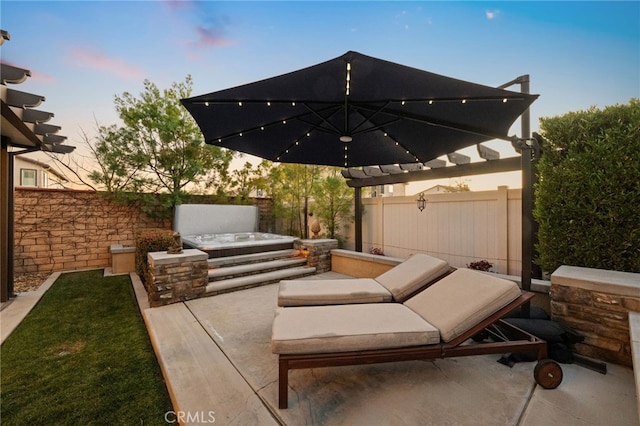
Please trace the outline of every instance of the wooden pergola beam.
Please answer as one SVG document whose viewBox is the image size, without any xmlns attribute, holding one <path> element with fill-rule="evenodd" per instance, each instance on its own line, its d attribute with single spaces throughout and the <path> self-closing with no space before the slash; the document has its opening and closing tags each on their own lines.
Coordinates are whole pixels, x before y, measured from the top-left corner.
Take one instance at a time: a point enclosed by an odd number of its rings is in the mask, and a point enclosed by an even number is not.
<svg viewBox="0 0 640 426">
<path fill-rule="evenodd" d="M 519 156 L 496 160 L 494 160 L 453 166 L 388 175 L 348 179 L 346 184 L 350 187 L 357 188 L 389 184 L 404 183 L 418 181 L 467 176 L 514 171 L 521 171 L 521 159 Z"/>
</svg>

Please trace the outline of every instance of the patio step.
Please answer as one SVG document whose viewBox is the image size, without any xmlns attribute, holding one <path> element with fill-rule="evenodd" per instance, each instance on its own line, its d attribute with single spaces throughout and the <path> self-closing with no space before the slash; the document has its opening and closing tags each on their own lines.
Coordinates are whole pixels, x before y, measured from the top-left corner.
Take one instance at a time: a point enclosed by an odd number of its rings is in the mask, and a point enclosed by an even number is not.
<svg viewBox="0 0 640 426">
<path fill-rule="evenodd" d="M 280 250 L 263 252 L 250 254 L 230 256 L 208 259 L 209 268 L 216 268 L 261 262 L 271 260 L 288 258 L 296 256 L 299 252 L 298 250 L 290 249 Z"/>
<path fill-rule="evenodd" d="M 261 262 L 245 264 L 209 269 L 208 274 L 209 281 L 215 281 L 227 278 L 243 276 L 275 270 L 288 268 L 296 266 L 301 266 L 306 265 L 307 261 L 305 257 L 293 257 L 286 259 L 269 260 Z"/>
<path fill-rule="evenodd" d="M 207 285 L 205 294 L 208 296 L 223 293 L 274 283 L 284 279 L 298 278 L 314 274 L 316 271 L 316 267 L 299 266 L 294 267 L 287 267 L 283 269 L 272 270 L 267 272 L 255 273 L 255 274 L 225 279 L 211 282 Z"/>
<path fill-rule="evenodd" d="M 301 256 L 298 250 L 288 249 L 249 254 L 223 257 L 209 259 L 208 284 L 205 292 L 207 296 L 244 289 L 277 282 L 283 279 L 296 278 L 315 274 L 316 268 L 307 266 L 307 259 Z"/>
</svg>

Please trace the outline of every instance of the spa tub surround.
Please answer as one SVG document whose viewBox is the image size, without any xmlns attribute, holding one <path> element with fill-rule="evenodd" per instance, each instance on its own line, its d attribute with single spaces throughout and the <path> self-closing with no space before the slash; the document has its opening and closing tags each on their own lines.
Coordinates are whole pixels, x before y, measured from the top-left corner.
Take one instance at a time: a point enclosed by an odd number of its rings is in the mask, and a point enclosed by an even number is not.
<svg viewBox="0 0 640 426">
<path fill-rule="evenodd" d="M 164 291 L 164 303 L 173 303 L 181 298 L 185 300 L 192 297 L 209 296 L 271 283 L 286 279 L 295 279 L 330 269 L 329 252 L 331 248 L 337 248 L 337 240 L 300 240 L 295 237 L 265 232 L 258 232 L 259 212 L 257 206 L 217 205 L 206 205 L 186 204 L 175 207 L 173 230 L 180 233 L 185 251 L 201 253 L 205 257 L 207 268 L 204 286 L 199 284 L 185 294 L 178 297 L 170 296 L 168 291 Z M 302 245 L 308 249 L 302 251 Z"/>
</svg>

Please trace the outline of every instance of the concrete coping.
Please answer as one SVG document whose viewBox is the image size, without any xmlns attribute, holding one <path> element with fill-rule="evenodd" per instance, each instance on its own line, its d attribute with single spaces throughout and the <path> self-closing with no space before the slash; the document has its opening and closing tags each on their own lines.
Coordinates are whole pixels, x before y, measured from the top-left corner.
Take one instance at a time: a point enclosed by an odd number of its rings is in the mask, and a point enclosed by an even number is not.
<svg viewBox="0 0 640 426">
<path fill-rule="evenodd" d="M 632 352 L 632 359 L 636 388 L 636 393 L 638 396 L 638 416 L 640 421 L 640 312 L 636 312 L 630 311 L 629 314 L 630 335 Z"/>
<path fill-rule="evenodd" d="M 110 247 L 110 252 L 111 254 L 130 253 L 135 252 L 135 247 L 131 246 L 124 246 L 120 244 L 112 244 Z"/>
<path fill-rule="evenodd" d="M 538 279 L 531 279 L 531 284 L 530 291 L 538 293 L 549 294 L 550 292 L 551 285 L 550 281 Z M 515 282 L 522 288 L 521 280 L 522 282 L 521 276 L 507 275 L 494 273 L 490 272 L 485 273 Z"/>
<path fill-rule="evenodd" d="M 332 239 L 296 239 L 295 242 L 304 245 L 312 246 L 317 245 L 329 243 L 337 241 L 338 240 Z"/>
<path fill-rule="evenodd" d="M 572 266 L 562 265 L 551 276 L 551 282 L 552 284 L 578 288 L 621 296 L 640 297 L 640 274 L 625 272 Z"/>
<path fill-rule="evenodd" d="M 399 258 L 384 256 L 361 252 L 357 252 L 349 250 L 339 249 L 332 249 L 330 254 L 334 255 L 348 258 L 364 260 L 378 263 L 382 264 L 386 264 L 394 266 L 400 264 L 404 259 Z"/>
<path fill-rule="evenodd" d="M 174 254 L 169 254 L 165 251 L 157 252 L 148 252 L 148 258 L 156 265 L 163 265 L 186 262 L 205 261 L 208 259 L 208 253 L 196 249 L 184 249 L 182 253 Z"/>
</svg>

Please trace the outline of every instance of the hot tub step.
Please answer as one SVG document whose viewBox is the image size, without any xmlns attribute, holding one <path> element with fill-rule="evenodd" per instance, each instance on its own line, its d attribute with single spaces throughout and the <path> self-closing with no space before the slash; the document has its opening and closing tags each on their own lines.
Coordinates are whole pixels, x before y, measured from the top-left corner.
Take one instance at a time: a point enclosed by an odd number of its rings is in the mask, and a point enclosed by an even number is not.
<svg viewBox="0 0 640 426">
<path fill-rule="evenodd" d="M 209 268 L 217 268 L 227 266 L 245 264 L 260 262 L 270 260 L 285 258 L 289 258 L 296 255 L 299 251 L 292 249 L 288 249 L 284 250 L 279 250 L 250 254 L 213 258 L 208 259 Z"/>
<path fill-rule="evenodd" d="M 253 263 L 222 267 L 208 270 L 208 275 L 209 281 L 215 281 L 227 277 L 237 277 L 244 276 L 261 272 L 266 272 L 278 269 L 289 268 L 296 266 L 304 266 L 307 262 L 306 258 L 302 257 L 293 257 L 286 259 L 280 259 Z"/>
<path fill-rule="evenodd" d="M 206 286 L 206 295 L 212 295 L 273 283 L 278 282 L 283 279 L 313 275 L 316 271 L 316 267 L 308 267 L 304 266 L 284 269 L 257 274 L 211 282 Z"/>
</svg>

